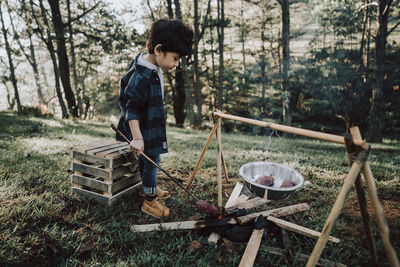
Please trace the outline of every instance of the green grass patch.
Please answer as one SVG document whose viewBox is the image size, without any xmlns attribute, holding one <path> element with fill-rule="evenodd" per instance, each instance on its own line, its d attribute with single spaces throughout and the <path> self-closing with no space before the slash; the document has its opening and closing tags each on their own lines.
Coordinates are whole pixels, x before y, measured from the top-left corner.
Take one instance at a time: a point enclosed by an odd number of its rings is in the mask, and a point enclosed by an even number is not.
<svg viewBox="0 0 400 267">
<path fill-rule="evenodd" d="M 7 112 L 0 112 L 0 265 L 50 265 L 73 266 L 77 265 L 136 266 L 237 266 L 247 244 L 240 245 L 233 251 L 207 244 L 208 231 L 166 231 L 146 233 L 134 233 L 129 230 L 130 224 L 141 224 L 154 223 L 159 221 L 140 212 L 141 200 L 137 195 L 128 196 L 110 208 L 88 199 L 82 199 L 72 192 L 68 169 L 71 164 L 71 147 L 107 138 L 113 138 L 114 134 L 107 123 L 78 121 L 22 116 Z M 222 143 L 231 181 L 225 187 L 225 202 L 236 182 L 241 180 L 237 173 L 241 165 L 251 161 L 271 161 L 287 165 L 299 171 L 312 186 L 292 194 L 286 199 L 268 204 L 271 208 L 305 202 L 310 204 L 311 210 L 292 216 L 298 224 L 320 231 L 324 224 L 349 169 L 343 146 L 335 144 L 302 138 L 283 138 L 264 135 L 222 134 Z M 376 180 L 379 196 L 384 208 L 394 244 L 398 252 L 400 245 L 400 144 L 388 141 L 381 144 L 373 144 L 369 159 Z M 353 190 L 349 195 L 343 212 L 333 228 L 332 235 L 343 240 L 338 244 L 328 244 L 322 254 L 323 258 L 353 266 L 365 266 L 369 264 L 369 256 L 359 212 L 356 195 Z M 167 131 L 170 153 L 162 155 L 162 167 L 175 176 L 184 179 L 188 178 L 192 172 L 210 132 L 169 127 Z M 192 188 L 195 194 L 211 203 L 217 204 L 216 172 L 217 150 L 215 138 L 206 154 Z M 294 262 L 290 264 L 281 257 L 268 254 L 263 250 L 264 246 L 281 246 L 278 239 L 271 238 L 263 241 L 255 266 L 298 266 L 302 263 L 296 260 L 296 253 L 310 254 L 317 240 L 289 232 Z M 174 194 L 166 203 L 172 209 L 171 216 L 167 221 L 184 221 L 195 215 L 200 215 L 195 207 L 195 200 L 190 198 L 180 199 L 181 190 L 167 179 L 165 175 L 160 174 L 160 183 Z M 388 264 L 378 230 L 373 226 L 380 263 Z M 196 252 L 186 250 L 194 239 L 203 244 L 203 249 Z M 75 251 L 82 242 L 91 244 L 89 251 L 79 254 Z"/>
</svg>

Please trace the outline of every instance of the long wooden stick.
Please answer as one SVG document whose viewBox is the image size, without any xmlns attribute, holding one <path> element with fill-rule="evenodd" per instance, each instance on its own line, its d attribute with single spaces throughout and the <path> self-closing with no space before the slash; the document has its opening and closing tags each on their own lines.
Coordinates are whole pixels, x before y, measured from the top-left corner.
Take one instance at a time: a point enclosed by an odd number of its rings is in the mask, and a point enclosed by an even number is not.
<svg viewBox="0 0 400 267">
<path fill-rule="evenodd" d="M 142 151 L 141 155 L 143 155 L 149 162 L 155 166 L 165 174 L 177 185 L 184 190 L 185 193 L 188 193 L 194 198 L 198 201 L 199 201 L 199 198 L 197 197 L 181 184 L 176 178 L 172 177 L 169 173 L 156 163 L 144 153 Z M 111 128 L 117 133 L 129 144 L 130 144 L 130 140 L 120 131 L 112 124 L 111 123 Z"/>
<path fill-rule="evenodd" d="M 204 228 L 216 227 L 228 225 L 232 224 L 233 225 L 237 223 L 233 217 L 229 219 L 219 220 L 210 220 L 190 221 L 172 222 L 164 223 L 160 223 L 140 225 L 131 225 L 130 227 L 131 231 L 136 232 L 146 232 L 164 230 L 188 230 Z"/>
<path fill-rule="evenodd" d="M 332 229 L 335 222 L 340 214 L 342 210 L 347 197 L 355 181 L 358 176 L 365 161 L 361 160 L 367 157 L 367 151 L 360 151 L 360 159 L 358 159 L 353 163 L 349 172 L 345 180 L 342 188 L 337 197 L 332 209 L 324 226 L 321 234 L 317 242 L 307 263 L 306 267 L 310 267 L 315 266 L 326 244 L 329 235 Z"/>
<path fill-rule="evenodd" d="M 238 182 L 237 182 L 228 200 L 225 204 L 225 209 L 226 209 L 233 205 L 235 201 L 239 196 L 242 190 L 244 185 L 242 183 Z"/>
<path fill-rule="evenodd" d="M 223 215 L 222 210 L 223 209 L 222 202 L 222 154 L 221 135 L 221 120 L 220 118 L 217 122 L 219 125 L 217 130 L 218 150 L 217 169 L 217 180 L 218 186 L 217 184 L 218 190 L 218 200 L 219 216 L 221 216 Z"/>
<path fill-rule="evenodd" d="M 301 226 L 272 216 L 268 216 L 266 219 L 274 223 L 278 226 L 287 230 L 313 238 L 318 238 L 321 234 L 320 232 Z M 337 238 L 329 235 L 327 240 L 335 243 L 339 243 L 340 239 Z"/>
<path fill-rule="evenodd" d="M 234 202 L 230 202 L 233 204 L 228 206 L 226 204 L 225 208 L 227 213 L 231 213 L 236 209 L 241 209 L 243 208 L 247 210 L 263 205 L 267 203 L 271 202 L 271 200 L 264 199 L 259 197 L 255 197 L 251 199 L 240 203 Z"/>
<path fill-rule="evenodd" d="M 355 186 L 361 213 L 365 232 L 366 234 L 367 243 L 370 253 L 371 260 L 372 266 L 376 267 L 379 266 L 377 259 L 377 255 L 373 233 L 371 227 L 371 223 L 368 211 L 368 207 L 364 190 L 362 184 L 361 177 L 359 174 L 355 182 Z M 348 156 L 348 159 L 350 166 L 354 163 L 351 157 L 355 151 L 355 146 L 353 142 L 352 134 L 347 134 L 345 137 L 346 148 Z"/>
<path fill-rule="evenodd" d="M 219 125 L 218 122 L 219 120 L 220 122 L 221 118 L 218 118 L 216 123 L 215 123 L 213 128 L 210 134 L 206 143 L 203 148 L 202 152 L 198 161 L 195 167 L 193 172 L 190 177 L 187 184 L 186 189 L 188 189 L 190 188 L 194 178 L 198 171 L 200 165 L 204 158 L 206 152 L 212 140 L 212 138 L 216 132 L 217 129 Z M 183 198 L 187 196 L 187 193 L 185 192 L 184 191 L 181 197 L 182 198 Z"/>
<path fill-rule="evenodd" d="M 368 160 L 364 165 L 362 170 L 367 186 L 368 190 L 375 213 L 379 230 L 383 241 L 385 251 L 389 261 L 390 265 L 396 267 L 400 266 L 397 254 L 390 240 L 390 232 L 385 218 L 383 209 L 379 201 L 376 185 L 372 173 Z M 358 128 L 354 127 L 350 129 L 352 135 L 356 138 L 361 139 L 361 135 Z"/>
<path fill-rule="evenodd" d="M 240 224 L 244 224 L 253 221 L 260 215 L 264 217 L 270 216 L 279 217 L 290 215 L 299 212 L 305 211 L 309 209 L 311 207 L 306 203 L 299 203 L 301 204 L 290 205 L 292 206 L 287 206 L 270 210 L 268 210 L 261 212 L 254 213 L 239 217 L 237 219 Z"/>
<path fill-rule="evenodd" d="M 240 262 L 239 267 L 249 267 L 253 266 L 257 255 L 262 238 L 264 231 L 264 229 L 254 229 L 246 247 L 245 251 Z"/>
<path fill-rule="evenodd" d="M 316 131 L 303 129 L 294 127 L 267 122 L 236 116 L 219 112 L 210 112 L 215 116 L 234 120 L 254 125 L 271 128 L 271 129 L 298 135 L 309 137 L 341 144 L 345 144 L 344 137 L 339 135 L 329 134 Z M 355 140 L 354 142 L 357 146 L 361 146 L 365 149 L 367 149 L 366 144 L 363 140 Z"/>
<path fill-rule="evenodd" d="M 229 177 L 227 168 L 226 163 L 223 152 L 221 152 L 221 156 L 223 169 L 225 177 L 226 184 L 227 183 L 229 182 Z M 222 150 L 222 145 L 221 148 Z"/>
</svg>

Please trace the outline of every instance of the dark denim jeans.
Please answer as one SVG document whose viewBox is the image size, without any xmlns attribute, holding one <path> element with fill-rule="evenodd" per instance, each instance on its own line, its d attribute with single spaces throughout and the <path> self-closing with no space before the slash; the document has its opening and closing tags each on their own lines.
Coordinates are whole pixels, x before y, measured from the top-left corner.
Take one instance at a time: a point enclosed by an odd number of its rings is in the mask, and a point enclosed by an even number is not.
<svg viewBox="0 0 400 267">
<path fill-rule="evenodd" d="M 144 192 L 145 195 L 152 195 L 157 193 L 157 176 L 158 168 L 148 161 L 144 156 L 140 155 L 139 158 L 139 168 L 141 175 Z M 153 161 L 159 165 L 161 161 L 161 159 L 160 155 L 153 155 L 155 156 L 148 155 Z"/>
</svg>

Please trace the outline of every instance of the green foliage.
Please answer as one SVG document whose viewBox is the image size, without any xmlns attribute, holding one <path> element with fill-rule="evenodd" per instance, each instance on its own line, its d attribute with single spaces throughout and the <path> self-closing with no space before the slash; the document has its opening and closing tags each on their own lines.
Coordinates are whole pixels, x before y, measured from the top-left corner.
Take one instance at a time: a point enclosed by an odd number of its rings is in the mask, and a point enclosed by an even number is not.
<svg viewBox="0 0 400 267">
<path fill-rule="evenodd" d="M 207 245 L 208 231 L 165 231 L 145 233 L 132 233 L 128 227 L 133 224 L 156 223 L 160 221 L 140 213 L 141 200 L 137 194 L 127 197 L 110 208 L 89 200 L 80 198 L 72 192 L 68 170 L 71 163 L 70 149 L 75 146 L 115 136 L 108 124 L 87 121 L 48 119 L 0 112 L 0 265 L 93 265 L 116 266 L 237 266 L 245 248 L 245 243 L 239 245 L 236 251 L 223 250 L 223 246 L 216 247 Z M 243 181 L 238 175 L 238 169 L 246 162 L 265 160 L 285 164 L 299 171 L 312 186 L 293 193 L 286 199 L 268 204 L 264 209 L 307 202 L 312 208 L 307 212 L 297 214 L 292 217 L 298 224 L 317 230 L 321 230 L 349 169 L 343 145 L 305 139 L 272 137 L 268 147 L 269 139 L 266 134 L 254 135 L 244 135 L 236 133 L 223 133 L 222 138 L 225 158 L 229 172 L 230 182 L 223 187 L 228 196 L 236 181 Z M 400 195 L 399 181 L 400 171 L 399 144 L 386 141 L 382 144 L 373 144 L 369 160 L 377 183 L 379 197 L 384 207 L 396 251 L 400 246 L 400 223 L 397 218 Z M 353 266 L 365 266 L 369 264 L 368 249 L 364 240 L 364 231 L 360 219 L 355 192 L 351 192 L 344 210 L 333 228 L 332 235 L 343 240 L 338 244 L 327 244 L 322 254 L 323 258 Z M 205 131 L 168 127 L 168 133 L 170 153 L 162 155 L 162 167 L 176 177 L 185 178 L 191 174 L 209 134 Z M 214 140 L 207 151 L 191 189 L 198 197 L 212 203 L 217 202 L 216 177 L 217 148 Z M 161 173 L 158 181 L 174 194 L 166 203 L 172 210 L 171 218 L 166 221 L 183 221 L 194 215 L 200 215 L 195 207 L 195 201 L 189 197 L 183 200 L 179 197 L 181 191 Z M 254 266 L 299 266 L 297 259 L 290 265 L 281 257 L 268 254 L 264 251 L 266 245 L 279 247 L 279 240 L 275 238 L 264 239 Z M 315 240 L 289 232 L 291 246 L 290 253 L 295 256 L 297 252 L 310 254 L 315 244 Z M 388 262 L 377 230 L 374 226 L 379 263 L 384 264 Z M 187 249 L 193 240 L 199 241 L 205 249 L 188 253 Z M 91 244 L 87 252 L 79 253 L 76 250 L 81 243 Z M 224 202 L 228 199 L 224 193 Z"/>
<path fill-rule="evenodd" d="M 22 106 L 21 109 L 20 115 L 26 115 L 38 117 L 44 117 L 49 118 L 53 117 L 53 114 L 51 113 L 46 109 L 44 109 L 44 105 L 42 108 L 38 106 Z"/>
</svg>

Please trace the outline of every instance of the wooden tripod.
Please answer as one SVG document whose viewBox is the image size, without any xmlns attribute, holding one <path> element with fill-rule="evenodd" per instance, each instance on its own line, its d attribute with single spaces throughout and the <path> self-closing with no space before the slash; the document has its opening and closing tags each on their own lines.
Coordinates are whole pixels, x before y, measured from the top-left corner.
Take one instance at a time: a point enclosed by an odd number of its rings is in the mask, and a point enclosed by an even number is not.
<svg viewBox="0 0 400 267">
<path fill-rule="evenodd" d="M 231 115 L 220 112 L 210 112 L 214 120 L 214 126 L 205 145 L 194 170 L 190 177 L 186 188 L 189 189 L 202 161 L 214 134 L 217 134 L 218 146 L 217 178 L 218 180 L 218 205 L 222 210 L 222 166 L 227 179 L 228 174 L 222 153 L 221 136 L 221 118 L 230 119 L 254 125 L 265 127 L 284 132 L 345 145 L 351 167 L 323 228 L 322 233 L 317 242 L 307 263 L 307 267 L 315 266 L 317 263 L 325 246 L 334 224 L 342 210 L 349 192 L 354 184 L 356 190 L 371 258 L 371 262 L 373 266 L 378 266 L 377 255 L 368 212 L 366 199 L 360 175 L 362 171 L 368 189 L 381 237 L 383 241 L 385 252 L 391 266 L 400 267 L 396 252 L 390 241 L 389 230 L 384 214 L 383 209 L 379 201 L 375 181 L 369 164 L 367 160 L 370 146 L 362 138 L 358 127 L 352 127 L 349 134 L 343 136 L 330 134 L 288 126 Z M 186 192 L 184 192 L 182 197 L 186 197 Z"/>
</svg>

